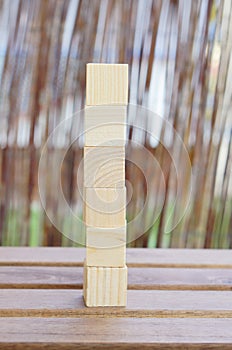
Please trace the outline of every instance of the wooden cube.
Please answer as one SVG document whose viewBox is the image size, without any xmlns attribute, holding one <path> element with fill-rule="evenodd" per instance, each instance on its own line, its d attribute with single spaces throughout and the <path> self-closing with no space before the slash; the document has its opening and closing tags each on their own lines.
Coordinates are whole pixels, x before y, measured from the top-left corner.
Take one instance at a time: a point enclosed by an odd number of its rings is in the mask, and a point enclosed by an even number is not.
<svg viewBox="0 0 232 350">
<path fill-rule="evenodd" d="M 128 64 L 102 64 L 88 63 L 87 66 L 86 89 L 86 105 L 101 105 L 120 104 L 124 105 L 128 103 Z"/>
<path fill-rule="evenodd" d="M 91 267 L 87 266 L 85 261 L 84 266 L 84 282 L 83 286 L 84 292 L 84 299 L 86 306 L 92 307 L 103 306 L 126 306 L 127 282 L 127 266 L 116 268 L 118 267 Z"/>
<path fill-rule="evenodd" d="M 84 147 L 84 187 L 102 187 L 106 188 L 111 187 L 125 187 L 125 147 Z"/>
<path fill-rule="evenodd" d="M 84 208 L 83 217 L 84 221 L 87 226 L 92 226 L 101 228 L 105 228 L 109 227 L 113 228 L 117 227 L 121 227 L 125 225 L 126 213 L 126 187 L 114 189 L 112 188 L 84 188 L 84 204 L 83 202 Z"/>
<path fill-rule="evenodd" d="M 85 146 L 124 146 L 126 141 L 126 106 L 108 105 L 103 106 L 85 107 Z"/>
<path fill-rule="evenodd" d="M 119 228 L 106 228 L 86 227 L 86 264 L 89 266 L 122 267 L 125 265 L 126 255 L 126 226 Z"/>
</svg>

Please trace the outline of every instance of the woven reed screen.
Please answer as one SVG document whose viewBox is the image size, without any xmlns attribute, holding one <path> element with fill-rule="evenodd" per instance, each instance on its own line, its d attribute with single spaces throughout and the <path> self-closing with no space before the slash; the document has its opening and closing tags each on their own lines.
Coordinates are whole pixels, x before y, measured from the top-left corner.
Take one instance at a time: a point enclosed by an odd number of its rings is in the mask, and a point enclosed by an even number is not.
<svg viewBox="0 0 232 350">
<path fill-rule="evenodd" d="M 231 168 L 232 162 L 231 139 L 232 109 L 232 16 L 230 0 L 178 0 L 20 0 L 14 1 L 0 0 L 0 196 L 0 245 L 79 245 L 60 233 L 55 224 L 50 221 L 41 205 L 38 186 L 38 165 L 43 147 L 48 137 L 61 122 L 85 107 L 85 66 L 87 62 L 129 63 L 129 102 L 133 105 L 128 117 L 128 139 L 138 142 L 151 152 L 162 170 L 162 178 L 155 172 L 149 171 L 150 164 L 146 164 L 151 185 L 149 193 L 144 176 L 131 161 L 126 163 L 126 177 L 133 189 L 133 195 L 128 205 L 127 211 L 129 222 L 142 210 L 147 198 L 149 204 L 144 212 L 138 225 L 130 225 L 128 235 L 133 229 L 145 234 L 129 245 L 134 246 L 165 247 L 232 248 L 232 191 Z M 78 216 L 82 216 L 81 199 L 77 189 L 77 170 L 81 160 L 83 143 L 80 138 L 69 147 L 71 136 L 83 129 L 83 118 L 78 117 L 66 123 L 62 135 L 51 143 L 48 156 L 49 172 L 43 173 L 48 215 L 53 215 L 64 233 L 79 227 L 71 227 L 65 212 L 56 197 L 56 182 L 60 173 L 54 165 L 62 149 L 68 148 L 61 170 L 61 181 L 65 198 Z M 184 166 L 182 150 L 179 146 L 176 135 L 180 137 L 187 150 L 191 164 L 191 171 Z M 127 152 L 136 159 L 146 162 L 138 149 L 128 146 Z M 138 106 L 145 106 L 148 111 L 143 118 L 140 113 L 134 113 Z M 149 135 L 155 130 L 159 137 L 154 142 Z M 180 194 L 177 198 L 177 184 L 180 180 Z M 190 201 L 186 212 L 186 199 L 190 194 Z M 178 169 L 181 178 L 177 178 L 175 169 Z M 175 154 L 175 165 L 170 154 Z M 167 125 L 171 126 L 171 133 L 167 129 Z M 140 133 L 135 126 L 141 126 Z"/>
</svg>

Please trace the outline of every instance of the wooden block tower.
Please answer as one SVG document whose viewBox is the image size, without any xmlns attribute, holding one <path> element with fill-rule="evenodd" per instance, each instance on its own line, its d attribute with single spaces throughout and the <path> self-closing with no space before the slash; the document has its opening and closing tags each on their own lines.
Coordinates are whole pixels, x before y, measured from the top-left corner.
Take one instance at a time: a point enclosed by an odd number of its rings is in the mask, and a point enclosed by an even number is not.
<svg viewBox="0 0 232 350">
<path fill-rule="evenodd" d="M 128 99 L 128 64 L 87 64 L 86 102 L 85 117 L 84 177 L 84 220 L 86 228 L 86 259 L 84 265 L 84 298 L 86 306 L 126 306 L 127 280 L 126 253 L 126 199 L 125 176 L 125 136 L 126 114 Z"/>
</svg>

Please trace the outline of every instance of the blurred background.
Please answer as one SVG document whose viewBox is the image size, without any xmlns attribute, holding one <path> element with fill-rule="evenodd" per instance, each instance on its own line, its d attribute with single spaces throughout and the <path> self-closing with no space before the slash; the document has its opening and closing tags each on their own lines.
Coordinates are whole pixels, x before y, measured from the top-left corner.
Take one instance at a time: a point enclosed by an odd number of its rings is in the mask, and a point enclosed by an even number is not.
<svg viewBox="0 0 232 350">
<path fill-rule="evenodd" d="M 131 127 L 127 129 L 128 139 L 139 140 L 153 155 L 161 167 L 165 181 L 165 194 L 159 176 L 151 172 L 152 191 L 148 193 L 143 175 L 128 162 L 126 166 L 126 177 L 133 187 L 133 195 L 127 209 L 128 222 L 143 208 L 147 195 L 150 205 L 144 213 L 139 227 L 133 228 L 144 232 L 145 223 L 153 218 L 156 212 L 160 212 L 152 226 L 129 246 L 148 247 L 232 248 L 232 179 L 231 175 L 232 157 L 231 137 L 232 119 L 232 0 L 19 0 L 0 0 L 0 214 L 0 245 L 28 245 L 75 246 L 79 245 L 61 234 L 47 217 L 41 205 L 38 188 L 38 167 L 41 151 L 49 135 L 59 123 L 85 106 L 85 66 L 87 62 L 129 63 L 129 103 L 147 107 L 152 113 L 138 121 L 133 113 L 129 113 Z M 60 176 L 53 165 L 60 153 L 69 143 L 71 136 L 83 129 L 83 118 L 77 118 L 68 124 L 61 138 L 51 143 L 47 161 L 51 168 L 48 176 L 44 171 L 47 206 L 63 224 L 63 230 L 69 230 L 70 226 L 56 199 L 54 181 Z M 65 197 L 70 206 L 75 207 L 77 215 L 82 216 L 82 203 L 76 187 L 76 173 L 82 156 L 83 142 L 78 140 L 68 149 L 61 170 L 61 179 Z M 167 131 L 166 118 L 181 137 L 188 152 L 192 168 L 192 190 L 188 210 L 177 226 L 169 232 L 165 228 L 168 217 L 170 223 L 183 213 L 186 194 L 189 190 L 191 173 L 185 168 L 176 135 Z M 181 184 L 181 195 L 175 203 L 177 181 L 170 152 L 174 154 L 177 160 L 176 166 L 182 175 Z M 155 128 L 160 140 L 153 143 L 147 133 Z M 140 124 L 146 130 L 141 134 L 132 126 Z M 136 158 L 140 156 L 138 150 L 129 149 Z M 160 194 L 165 198 L 161 208 Z M 162 116 L 159 120 L 155 118 L 155 114 Z"/>
</svg>

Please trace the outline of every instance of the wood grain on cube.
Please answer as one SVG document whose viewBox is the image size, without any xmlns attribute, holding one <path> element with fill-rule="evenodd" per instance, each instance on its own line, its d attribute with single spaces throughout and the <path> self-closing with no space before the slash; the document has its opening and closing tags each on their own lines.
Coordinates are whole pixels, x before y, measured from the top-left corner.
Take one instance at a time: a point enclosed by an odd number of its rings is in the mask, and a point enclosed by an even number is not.
<svg viewBox="0 0 232 350">
<path fill-rule="evenodd" d="M 87 226 L 102 227 L 112 227 L 112 228 L 124 226 L 126 217 L 126 187 L 114 189 L 112 188 L 84 188 L 84 221 Z"/>
<path fill-rule="evenodd" d="M 122 267 L 125 265 L 126 255 L 126 226 L 119 228 L 106 228 L 86 227 L 86 264 L 89 266 L 118 267 Z"/>
<path fill-rule="evenodd" d="M 85 146 L 124 146 L 126 141 L 126 106 L 108 105 L 103 106 L 94 106 L 85 108 Z"/>
<path fill-rule="evenodd" d="M 86 106 L 94 106 L 93 111 L 89 109 L 85 115 L 85 126 L 84 169 L 84 207 L 83 216 L 87 229 L 87 264 L 84 268 L 84 298 L 87 306 L 123 306 L 126 302 L 127 278 L 127 270 L 125 266 L 125 231 L 117 231 L 117 241 L 115 234 L 110 229 L 125 226 L 126 212 L 125 167 L 125 106 L 128 102 L 128 64 L 87 64 L 86 91 Z M 101 232 L 95 228 L 102 228 L 109 229 Z M 115 248 L 111 246 L 119 243 L 123 243 Z M 121 105 L 119 106 L 114 109 L 113 105 Z M 98 248 L 103 244 L 108 246 Z M 118 125 L 110 125 L 110 122 Z"/>
<path fill-rule="evenodd" d="M 86 105 L 101 105 L 120 104 L 124 105 L 128 103 L 128 64 L 100 64 L 88 63 L 87 66 L 86 91 Z"/>
<path fill-rule="evenodd" d="M 125 147 L 84 147 L 84 187 L 101 187 L 105 188 L 112 187 L 125 187 Z"/>
<path fill-rule="evenodd" d="M 126 306 L 127 276 L 127 267 L 90 267 L 84 264 L 84 287 L 84 298 L 86 306 L 94 307 L 95 306 Z"/>
</svg>

